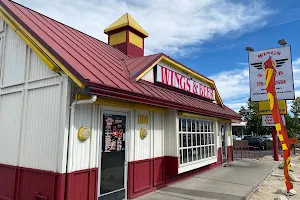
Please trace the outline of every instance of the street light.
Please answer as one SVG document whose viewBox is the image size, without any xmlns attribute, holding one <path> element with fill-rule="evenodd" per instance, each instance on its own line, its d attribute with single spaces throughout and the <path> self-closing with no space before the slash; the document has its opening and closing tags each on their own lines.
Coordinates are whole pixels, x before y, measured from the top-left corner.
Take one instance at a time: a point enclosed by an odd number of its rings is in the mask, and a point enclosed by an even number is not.
<svg viewBox="0 0 300 200">
<path fill-rule="evenodd" d="M 280 39 L 282 40 L 278 40 L 278 44 L 281 46 L 285 46 L 287 43 L 285 39 Z"/>
<path fill-rule="evenodd" d="M 246 51 L 253 52 L 255 50 L 251 47 L 246 47 Z"/>
</svg>

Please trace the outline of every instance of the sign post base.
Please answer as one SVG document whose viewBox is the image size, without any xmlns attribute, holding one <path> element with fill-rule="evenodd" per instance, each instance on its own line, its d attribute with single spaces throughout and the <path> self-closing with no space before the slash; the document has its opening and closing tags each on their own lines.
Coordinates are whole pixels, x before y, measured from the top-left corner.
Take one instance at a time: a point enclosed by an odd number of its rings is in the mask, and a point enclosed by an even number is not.
<svg viewBox="0 0 300 200">
<path fill-rule="evenodd" d="M 272 129 L 272 133 L 273 147 L 274 161 L 279 161 L 279 156 L 278 143 L 277 132 L 275 127 L 273 125 Z"/>
</svg>

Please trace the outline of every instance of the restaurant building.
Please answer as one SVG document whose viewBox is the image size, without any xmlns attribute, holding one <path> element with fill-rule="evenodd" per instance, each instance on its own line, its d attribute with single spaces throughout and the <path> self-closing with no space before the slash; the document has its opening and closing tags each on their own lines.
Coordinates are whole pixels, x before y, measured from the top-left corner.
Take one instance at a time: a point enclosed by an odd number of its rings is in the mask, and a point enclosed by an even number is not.
<svg viewBox="0 0 300 200">
<path fill-rule="evenodd" d="M 0 153 L 0 199 L 11 200 L 59 200 L 132 199 L 187 177 L 215 167 L 233 160 L 231 126 L 232 121 L 240 121 L 240 116 L 224 105 L 213 80 L 198 73 L 162 53 L 144 56 L 144 40 L 149 34 L 127 13 L 104 30 L 108 37 L 108 43 L 105 43 L 41 14 L 8 0 L 0 0 Z"/>
</svg>

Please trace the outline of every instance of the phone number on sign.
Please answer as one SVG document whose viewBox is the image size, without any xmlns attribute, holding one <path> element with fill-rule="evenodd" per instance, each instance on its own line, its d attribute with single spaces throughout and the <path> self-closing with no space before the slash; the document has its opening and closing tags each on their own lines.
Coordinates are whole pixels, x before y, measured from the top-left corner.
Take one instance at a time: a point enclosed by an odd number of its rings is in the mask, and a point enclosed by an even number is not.
<svg viewBox="0 0 300 200">
<path fill-rule="evenodd" d="M 275 80 L 275 85 L 282 84 L 286 84 L 286 80 L 277 80 L 276 82 Z M 263 82 L 257 82 L 257 84 L 256 82 L 257 86 L 263 86 L 266 84 Z"/>
</svg>

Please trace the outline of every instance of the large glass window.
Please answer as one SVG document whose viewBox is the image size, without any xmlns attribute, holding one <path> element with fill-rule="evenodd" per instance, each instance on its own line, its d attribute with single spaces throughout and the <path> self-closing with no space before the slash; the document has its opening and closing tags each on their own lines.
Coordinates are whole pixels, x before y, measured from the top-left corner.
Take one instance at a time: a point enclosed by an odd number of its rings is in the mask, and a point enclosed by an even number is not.
<svg viewBox="0 0 300 200">
<path fill-rule="evenodd" d="M 216 156 L 214 123 L 213 121 L 201 120 L 181 118 L 179 120 L 179 141 L 180 165 L 184 165 L 187 163 L 196 162 Z"/>
</svg>

